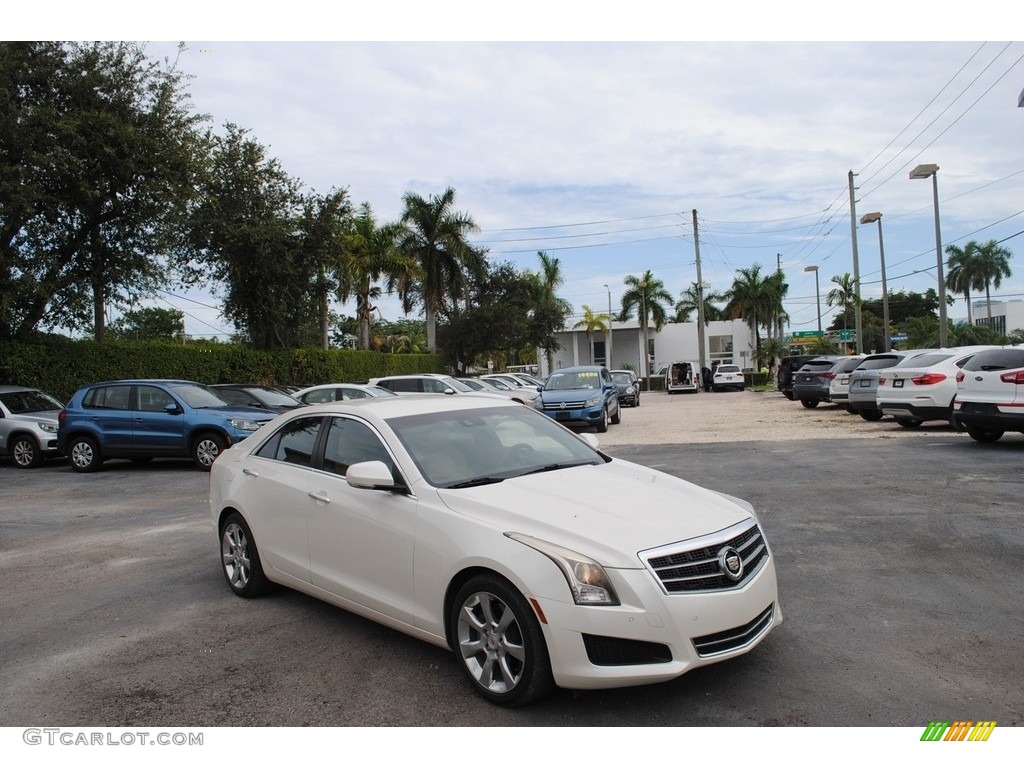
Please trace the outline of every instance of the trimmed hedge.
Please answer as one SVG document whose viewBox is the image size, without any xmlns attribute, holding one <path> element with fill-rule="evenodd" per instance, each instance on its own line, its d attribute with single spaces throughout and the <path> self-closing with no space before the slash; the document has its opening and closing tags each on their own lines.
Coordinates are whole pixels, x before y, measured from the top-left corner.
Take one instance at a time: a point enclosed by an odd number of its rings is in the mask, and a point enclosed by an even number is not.
<svg viewBox="0 0 1024 768">
<path fill-rule="evenodd" d="M 0 341 L 0 383 L 36 387 L 66 402 L 80 386 L 100 381 L 135 378 L 182 379 L 211 384 L 222 383 L 289 384 L 303 386 L 334 382 L 355 382 L 386 375 L 443 371 L 440 356 L 428 354 L 392 354 L 363 350 L 342 349 L 338 350 L 306 349 L 271 351 L 254 350 L 238 345 L 190 343 L 115 341 L 99 344 L 93 341 L 55 340 L 37 344 Z"/>
</svg>

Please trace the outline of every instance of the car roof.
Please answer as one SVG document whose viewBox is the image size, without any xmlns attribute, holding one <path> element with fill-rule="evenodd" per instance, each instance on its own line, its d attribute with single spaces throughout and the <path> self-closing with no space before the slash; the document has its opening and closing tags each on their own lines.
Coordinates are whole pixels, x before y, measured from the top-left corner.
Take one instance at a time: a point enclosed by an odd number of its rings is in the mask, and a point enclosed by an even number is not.
<svg viewBox="0 0 1024 768">
<path fill-rule="evenodd" d="M 558 369 L 559 370 L 553 372 L 553 374 L 564 373 L 587 372 L 607 370 L 605 366 L 595 365 L 582 365 L 580 366 L 575 366 Z"/>
<path fill-rule="evenodd" d="M 524 407 L 507 398 L 498 396 L 464 397 L 439 397 L 431 395 L 413 394 L 391 398 L 369 398 L 347 401 L 337 401 L 330 403 L 310 405 L 291 413 L 303 416 L 345 413 L 382 420 L 397 417 L 439 412 L 474 410 L 484 408 L 520 408 Z"/>
<path fill-rule="evenodd" d="M 35 387 L 12 385 L 0 385 L 0 394 L 5 393 L 32 391 L 42 391 Z"/>
<path fill-rule="evenodd" d="M 78 389 L 109 385 L 157 384 L 167 385 L 178 384 L 184 384 L 200 386 L 207 386 L 198 382 L 189 380 L 177 379 L 123 379 L 119 380 L 112 380 L 97 382 L 85 385 Z"/>
</svg>

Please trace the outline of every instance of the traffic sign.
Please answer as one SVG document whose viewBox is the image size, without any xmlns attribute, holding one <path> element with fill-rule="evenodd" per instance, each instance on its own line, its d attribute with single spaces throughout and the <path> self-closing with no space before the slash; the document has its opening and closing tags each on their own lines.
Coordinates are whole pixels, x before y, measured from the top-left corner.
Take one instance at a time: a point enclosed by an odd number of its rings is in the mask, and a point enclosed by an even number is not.
<svg viewBox="0 0 1024 768">
<path fill-rule="evenodd" d="M 817 331 L 795 331 L 792 333 L 792 337 L 794 340 L 799 339 L 817 339 L 821 337 L 821 334 Z"/>
<path fill-rule="evenodd" d="M 839 341 L 853 341 L 853 331 L 848 329 L 844 329 L 839 331 Z"/>
<path fill-rule="evenodd" d="M 904 333 L 891 334 L 890 339 L 893 342 L 902 342 L 908 340 L 908 334 Z"/>
</svg>

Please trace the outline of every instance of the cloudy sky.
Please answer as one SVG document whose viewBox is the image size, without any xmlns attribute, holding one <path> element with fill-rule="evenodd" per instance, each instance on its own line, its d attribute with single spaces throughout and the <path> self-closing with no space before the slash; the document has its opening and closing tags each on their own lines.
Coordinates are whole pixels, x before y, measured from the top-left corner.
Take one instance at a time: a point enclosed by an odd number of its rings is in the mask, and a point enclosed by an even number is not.
<svg viewBox="0 0 1024 768">
<path fill-rule="evenodd" d="M 479 3 L 451 3 L 450 29 L 412 3 L 384 3 L 371 15 L 238 29 L 227 16 L 197 23 L 191 14 L 111 26 L 108 38 L 148 39 L 152 56 L 173 55 L 179 38 L 188 45 L 178 65 L 191 76 L 192 103 L 218 127 L 229 121 L 248 129 L 310 191 L 346 187 L 354 203 L 369 202 L 380 220 L 397 218 L 405 191 L 428 195 L 455 188 L 457 208 L 472 215 L 491 257 L 534 269 L 539 250 L 559 257 L 566 279 L 561 294 L 576 307 L 618 308 L 624 277 L 650 269 L 675 297 L 695 279 L 695 240 L 699 240 L 703 279 L 716 291 L 728 288 L 738 267 L 781 265 L 788 277 L 792 331 L 817 327 L 814 275 L 804 267 L 819 265 L 823 305 L 831 276 L 854 271 L 848 174 L 854 172 L 856 215 L 880 211 L 889 289 L 922 291 L 937 284 L 932 181 L 907 178 L 916 164 L 937 163 L 942 245 L 994 239 L 1014 253 L 1014 276 L 996 292 L 1002 298 L 1024 298 L 1024 109 L 1017 107 L 1024 84 L 1024 42 L 984 42 L 1001 31 L 998 14 L 936 20 L 933 29 L 917 30 L 917 18 L 885 16 L 882 4 L 868 4 L 841 35 L 820 19 L 798 32 L 753 6 L 730 17 L 669 10 L 670 3 L 631 3 L 638 18 L 624 19 L 621 5 L 586 4 L 598 21 L 575 27 L 569 13 L 545 13 L 541 4 L 516 3 L 517 14 L 481 16 Z M 189 334 L 230 333 L 216 309 L 216 287 L 163 298 L 186 313 Z M 863 296 L 881 296 L 878 227 L 859 225 L 856 236 Z M 397 303 L 384 301 L 384 316 L 398 318 Z M 791 19 L 815 6 L 796 3 Z M 967 314 L 962 297 L 949 316 Z M 83 37 L 100 36 L 90 20 Z M 877 41 L 850 43 L 844 35 Z M 547 20 L 532 30 L 528 18 Z"/>
</svg>

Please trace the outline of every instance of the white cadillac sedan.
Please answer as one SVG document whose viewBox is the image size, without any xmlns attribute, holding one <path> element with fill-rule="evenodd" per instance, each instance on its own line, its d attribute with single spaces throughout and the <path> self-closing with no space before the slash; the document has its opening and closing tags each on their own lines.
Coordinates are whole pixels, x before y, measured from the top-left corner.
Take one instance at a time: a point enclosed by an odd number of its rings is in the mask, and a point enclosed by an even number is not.
<svg viewBox="0 0 1024 768">
<path fill-rule="evenodd" d="M 601 453 L 593 435 L 577 435 L 537 411 L 496 400 L 412 396 L 315 405 L 283 415 L 220 455 L 211 472 L 211 510 L 226 581 L 237 595 L 253 598 L 276 582 L 450 650 L 477 691 L 493 703 L 514 707 L 531 702 L 558 686 L 577 689 L 629 686 L 670 680 L 692 669 L 747 653 L 782 621 L 773 557 L 753 508 L 746 502 Z"/>
</svg>

